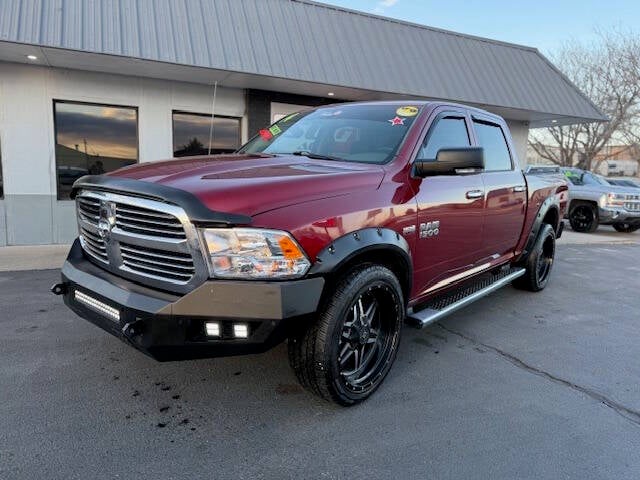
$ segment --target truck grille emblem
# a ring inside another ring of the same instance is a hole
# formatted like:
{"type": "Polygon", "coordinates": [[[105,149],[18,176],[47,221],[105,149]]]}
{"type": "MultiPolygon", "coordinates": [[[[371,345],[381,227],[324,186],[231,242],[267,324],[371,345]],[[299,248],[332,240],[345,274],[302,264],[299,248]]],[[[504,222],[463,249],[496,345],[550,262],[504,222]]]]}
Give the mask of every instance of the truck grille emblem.
{"type": "Polygon", "coordinates": [[[116,207],[114,202],[108,201],[101,201],[100,206],[99,216],[98,223],[98,232],[100,236],[105,242],[109,241],[112,229],[115,224],[116,220],[116,212],[115,214],[116,207]]]}

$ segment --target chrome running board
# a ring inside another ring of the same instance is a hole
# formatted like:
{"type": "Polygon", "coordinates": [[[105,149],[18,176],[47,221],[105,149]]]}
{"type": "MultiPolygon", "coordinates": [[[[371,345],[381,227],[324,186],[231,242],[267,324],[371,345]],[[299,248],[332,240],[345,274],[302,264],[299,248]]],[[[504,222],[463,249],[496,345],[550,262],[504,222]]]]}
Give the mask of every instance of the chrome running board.
{"type": "Polygon", "coordinates": [[[412,308],[407,309],[406,322],[418,328],[423,328],[499,289],[526,273],[524,268],[518,268],[516,269],[504,270],[470,284],[462,287],[453,292],[437,297],[415,310],[412,308]]]}

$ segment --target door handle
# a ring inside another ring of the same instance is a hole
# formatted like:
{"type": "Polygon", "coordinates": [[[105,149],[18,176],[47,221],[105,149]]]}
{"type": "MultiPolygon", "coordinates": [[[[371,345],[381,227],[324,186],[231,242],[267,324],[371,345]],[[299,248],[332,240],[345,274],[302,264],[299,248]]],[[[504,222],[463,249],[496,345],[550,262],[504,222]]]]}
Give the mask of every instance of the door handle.
{"type": "Polygon", "coordinates": [[[484,191],[482,190],[472,190],[467,192],[466,193],[466,198],[469,199],[475,199],[480,198],[484,196],[484,191]]]}
{"type": "Polygon", "coordinates": [[[513,189],[514,192],[524,192],[526,188],[525,185],[516,185],[518,186],[514,186],[513,189]]]}

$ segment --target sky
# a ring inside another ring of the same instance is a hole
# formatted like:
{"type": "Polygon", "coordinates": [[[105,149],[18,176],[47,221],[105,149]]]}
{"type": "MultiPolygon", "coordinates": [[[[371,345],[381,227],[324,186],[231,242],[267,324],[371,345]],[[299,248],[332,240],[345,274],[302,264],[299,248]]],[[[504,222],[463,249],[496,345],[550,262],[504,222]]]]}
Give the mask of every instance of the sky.
{"type": "Polygon", "coordinates": [[[445,0],[320,0],[322,2],[444,29],[538,48],[543,54],[550,55],[557,51],[566,42],[575,40],[585,42],[594,41],[596,29],[607,30],[618,28],[637,31],[640,18],[640,0],[538,0],[526,2],[519,0],[445,0]]]}

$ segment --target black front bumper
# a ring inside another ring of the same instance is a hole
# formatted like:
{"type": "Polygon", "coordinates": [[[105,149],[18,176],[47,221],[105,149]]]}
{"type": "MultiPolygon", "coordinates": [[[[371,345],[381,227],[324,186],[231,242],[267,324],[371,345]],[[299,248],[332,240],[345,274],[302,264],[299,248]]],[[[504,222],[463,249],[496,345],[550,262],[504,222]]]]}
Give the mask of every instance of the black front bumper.
{"type": "Polygon", "coordinates": [[[598,213],[599,223],[606,225],[618,223],[636,225],[640,224],[640,211],[629,211],[624,209],[606,208],[600,208],[598,213]]]}
{"type": "Polygon", "coordinates": [[[76,240],[62,269],[62,282],[58,287],[66,305],[80,316],[118,337],[145,353],[160,361],[215,357],[263,352],[281,342],[292,328],[316,311],[324,285],[324,279],[319,277],[292,281],[272,282],[250,281],[207,281],[189,293],[182,296],[151,289],[112,274],[100,268],[85,258],[80,243],[76,240]],[[206,322],[218,322],[220,326],[220,337],[207,337],[205,327],[206,322]],[[235,338],[233,331],[236,324],[246,324],[249,333],[247,339],[235,338]],[[92,307],[77,299],[76,291],[98,301],[92,307]],[[103,313],[105,306],[117,314],[119,320],[103,313]]]}

